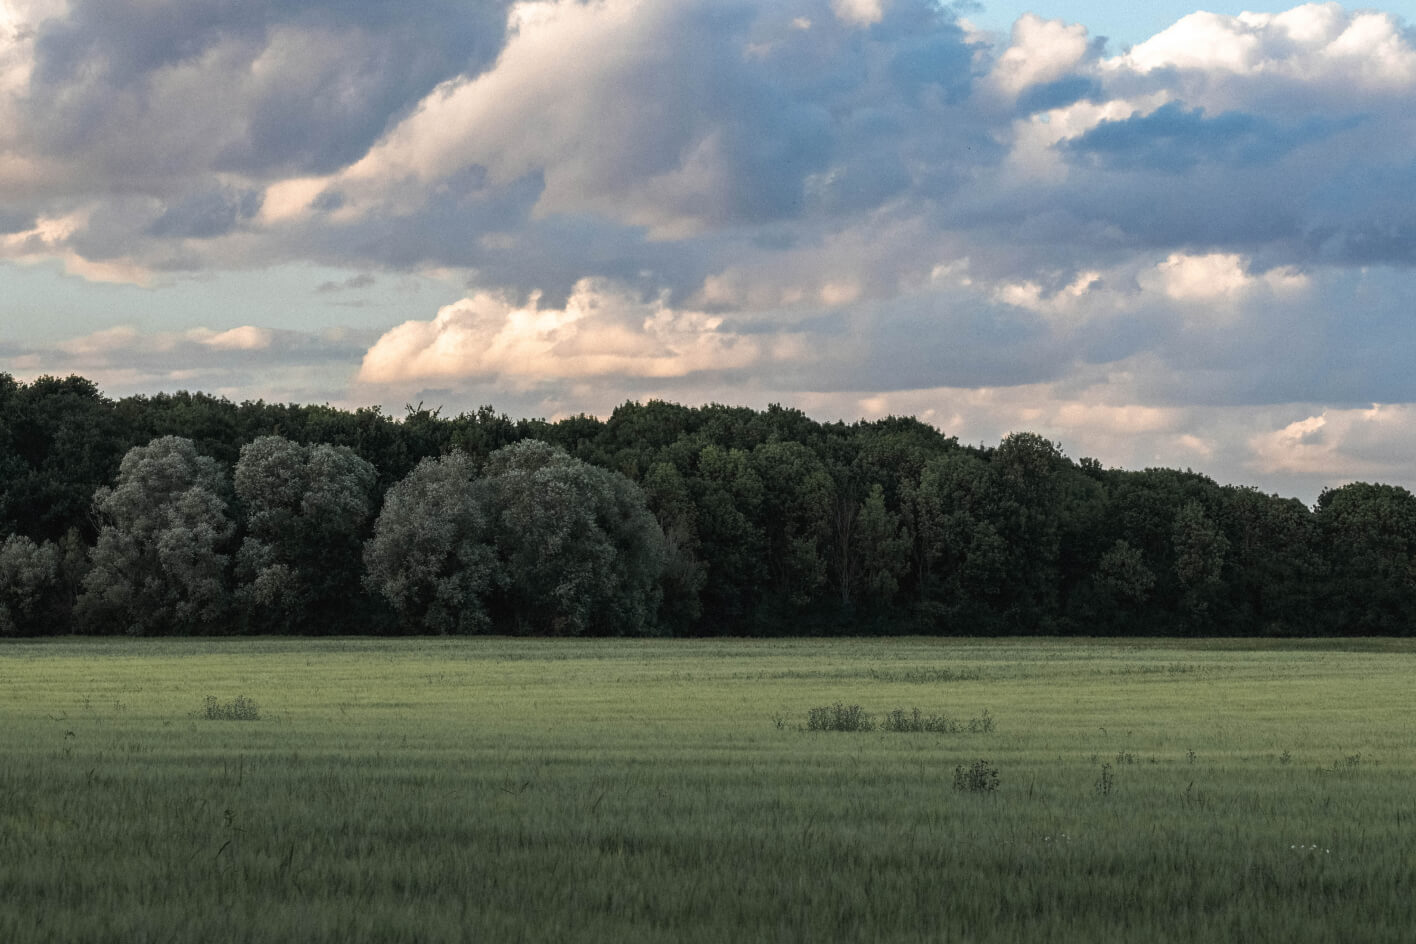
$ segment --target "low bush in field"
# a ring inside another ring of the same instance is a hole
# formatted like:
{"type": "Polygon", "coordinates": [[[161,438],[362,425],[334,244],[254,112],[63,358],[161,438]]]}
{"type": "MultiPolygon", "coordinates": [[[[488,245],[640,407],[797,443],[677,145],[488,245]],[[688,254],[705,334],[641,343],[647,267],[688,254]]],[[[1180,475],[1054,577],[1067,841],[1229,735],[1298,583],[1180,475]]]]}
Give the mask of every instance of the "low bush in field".
{"type": "Polygon", "coordinates": [[[806,729],[810,731],[843,731],[848,732],[871,731],[875,726],[873,719],[858,705],[846,706],[839,702],[834,705],[809,709],[806,729]]]}
{"type": "MultiPolygon", "coordinates": [[[[979,717],[964,720],[938,714],[926,714],[917,707],[909,710],[898,708],[886,713],[879,727],[888,732],[935,733],[991,733],[994,729],[994,719],[986,708],[979,717]]],[[[877,728],[876,720],[859,705],[847,706],[839,702],[833,705],[809,709],[805,731],[821,731],[869,732],[877,728]]]]}
{"type": "Polygon", "coordinates": [[[903,709],[895,709],[887,714],[883,726],[885,730],[899,732],[970,733],[990,733],[994,727],[994,720],[986,708],[980,717],[963,720],[935,714],[926,715],[917,707],[908,712],[903,709]]]}
{"type": "Polygon", "coordinates": [[[203,709],[198,712],[198,717],[207,720],[233,720],[242,721],[259,720],[259,710],[255,701],[245,696],[239,696],[228,702],[221,702],[214,696],[206,696],[203,709]]]}
{"type": "Polygon", "coordinates": [[[909,712],[898,708],[886,714],[883,728],[888,731],[903,732],[932,732],[955,733],[962,727],[956,720],[937,714],[924,715],[918,707],[909,712]]]}
{"type": "Polygon", "coordinates": [[[953,781],[954,789],[961,792],[992,792],[998,789],[1000,781],[999,770],[987,760],[981,759],[966,767],[961,765],[955,767],[953,781]]]}

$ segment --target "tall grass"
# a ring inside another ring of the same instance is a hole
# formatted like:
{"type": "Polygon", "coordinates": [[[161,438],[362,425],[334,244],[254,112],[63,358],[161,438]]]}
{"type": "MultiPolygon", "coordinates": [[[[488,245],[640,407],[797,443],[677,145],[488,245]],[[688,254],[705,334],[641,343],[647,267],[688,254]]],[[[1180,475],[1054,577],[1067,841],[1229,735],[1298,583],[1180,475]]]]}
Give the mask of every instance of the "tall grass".
{"type": "Polygon", "coordinates": [[[1416,762],[1416,735],[1406,717],[1416,649],[1406,644],[1372,652],[1279,645],[1001,640],[782,641],[276,640],[9,641],[0,654],[0,941],[938,941],[1406,941],[1416,921],[1416,804],[1408,787],[1416,762]],[[833,705],[919,706],[921,718],[975,718],[987,704],[990,730],[907,723],[908,737],[886,728],[830,736],[772,722],[833,705]],[[244,724],[211,724],[198,712],[209,692],[239,692],[260,711],[244,724]]]}

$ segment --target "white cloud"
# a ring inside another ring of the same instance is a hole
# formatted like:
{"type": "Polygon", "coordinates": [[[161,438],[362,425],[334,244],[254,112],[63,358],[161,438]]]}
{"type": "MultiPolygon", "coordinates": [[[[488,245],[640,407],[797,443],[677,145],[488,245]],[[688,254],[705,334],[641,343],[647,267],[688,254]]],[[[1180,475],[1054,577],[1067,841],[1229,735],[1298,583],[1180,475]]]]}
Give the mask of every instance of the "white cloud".
{"type": "Polygon", "coordinates": [[[1053,186],[1065,186],[1069,171],[1065,153],[1056,146],[1066,140],[1079,137],[1102,122],[1123,120],[1133,115],[1149,113],[1164,102],[1169,95],[1162,92],[1130,99],[1122,98],[1100,103],[1082,101],[1017,119],[1012,124],[1010,129],[1011,145],[1004,167],[1011,175],[1025,181],[1037,181],[1053,186]]]}
{"type": "Polygon", "coordinates": [[[1245,270],[1242,258],[1236,254],[1215,253],[1201,256],[1175,253],[1155,267],[1142,282],[1143,287],[1161,292],[1171,299],[1179,301],[1213,301],[1232,297],[1249,289],[1254,281],[1245,270]]]}
{"type": "Polygon", "coordinates": [[[1295,475],[1322,481],[1333,486],[1356,480],[1410,481],[1410,458],[1416,451],[1416,404],[1374,404],[1366,409],[1328,408],[1277,429],[1255,433],[1248,441],[1253,456],[1246,465],[1254,472],[1264,476],[1295,475]]]}
{"type": "Polygon", "coordinates": [[[508,378],[528,384],[544,379],[601,377],[672,378],[702,371],[738,370],[801,354],[795,339],[788,335],[761,338],[737,334],[725,326],[721,316],[670,309],[662,298],[647,301],[605,280],[580,281],[562,309],[541,308],[537,294],[521,306],[493,293],[478,293],[441,309],[432,321],[409,321],[388,331],[366,354],[358,376],[362,382],[379,384],[456,379],[508,378]]]}
{"type": "Polygon", "coordinates": [[[593,4],[561,0],[513,7],[513,34],[494,69],[474,79],[459,78],[443,83],[367,155],[330,183],[364,209],[390,199],[422,201],[425,188],[468,167],[484,167],[494,185],[506,185],[532,172],[544,173],[544,188],[537,206],[540,213],[593,212],[678,234],[689,225],[682,211],[697,201],[711,200],[715,188],[725,185],[718,165],[721,142],[689,103],[709,80],[689,48],[662,45],[661,34],[674,28],[674,5],[640,0],[608,0],[593,4]]]}
{"type": "Polygon", "coordinates": [[[1105,465],[1135,469],[1160,466],[1184,468],[1217,455],[1218,440],[1229,439],[1232,427],[1244,428],[1239,411],[1151,406],[1127,400],[1127,395],[1103,382],[1075,389],[1067,384],[1038,384],[992,388],[932,388],[877,394],[849,392],[809,395],[802,401],[813,414],[826,418],[879,418],[889,415],[913,415],[968,443],[995,443],[1012,431],[1031,431],[1060,442],[1068,455],[1099,457],[1105,465]],[[1200,438],[1187,431],[1203,423],[1220,436],[1200,438]]]}
{"type": "Polygon", "coordinates": [[[1076,274],[1070,282],[1052,291],[1033,280],[1003,283],[994,288],[993,297],[999,302],[1047,315],[1063,315],[1081,312],[1099,314],[1116,307],[1116,299],[1103,288],[1103,274],[1095,270],[1087,270],[1076,274]],[[1104,294],[1108,296],[1108,304],[1098,304],[1098,298],[1104,294]]]}
{"type": "Polygon", "coordinates": [[[1260,273],[1251,272],[1251,260],[1236,253],[1172,253],[1160,260],[1142,254],[1111,268],[1049,273],[1047,279],[1005,280],[993,284],[990,297],[997,302],[1075,324],[1118,315],[1140,315],[1172,304],[1213,314],[1225,314],[1231,319],[1247,312],[1244,305],[1256,296],[1291,301],[1310,287],[1311,277],[1293,268],[1283,267],[1260,273]]]}
{"type": "Polygon", "coordinates": [[[1088,52],[1089,44],[1087,27],[1079,24],[1068,24],[1061,20],[1046,20],[1031,13],[1024,13],[1013,25],[1010,46],[997,59],[990,77],[993,83],[1006,94],[1014,95],[1031,85],[1053,81],[1070,73],[1080,64],[1088,52]]]}
{"type": "Polygon", "coordinates": [[[270,347],[274,340],[274,332],[269,329],[247,325],[216,333],[205,329],[194,329],[188,333],[188,337],[212,349],[235,351],[254,351],[263,350],[270,347]]]}
{"type": "Polygon", "coordinates": [[[89,259],[73,249],[68,243],[74,235],[88,225],[92,209],[86,208],[60,216],[41,217],[29,228],[0,237],[0,260],[29,265],[56,259],[62,263],[65,272],[93,282],[123,283],[144,286],[152,283],[155,274],[147,267],[128,258],[89,259]]]}
{"type": "Polygon", "coordinates": [[[61,216],[48,216],[37,219],[31,227],[0,238],[0,246],[5,257],[23,259],[28,256],[57,252],[65,241],[87,223],[87,213],[73,212],[61,216]]]}
{"type": "Polygon", "coordinates": [[[1127,65],[1141,72],[1150,72],[1160,68],[1173,67],[1212,71],[1246,72],[1253,70],[1262,59],[1262,48],[1257,27],[1238,18],[1202,11],[1187,15],[1169,28],[1133,48],[1123,59],[1127,65]]]}
{"type": "Polygon", "coordinates": [[[263,224],[276,224],[309,216],[315,199],[330,185],[330,177],[302,177],[278,181],[269,185],[264,192],[259,220],[263,224]]]}
{"type": "Polygon", "coordinates": [[[836,17],[842,22],[850,25],[862,27],[880,22],[884,15],[884,6],[887,0],[831,0],[831,8],[836,17]]]}
{"type": "Polygon", "coordinates": [[[1303,5],[1282,13],[1244,13],[1235,17],[1206,12],[1192,13],[1111,63],[1145,73],[1172,67],[1223,76],[1275,76],[1305,84],[1355,83],[1359,88],[1374,89],[1409,86],[1416,78],[1416,51],[1393,15],[1374,11],[1348,13],[1337,3],[1303,5]]]}
{"type": "Polygon", "coordinates": [[[1281,294],[1303,291],[1309,284],[1309,278],[1293,268],[1275,269],[1263,274],[1250,274],[1248,260],[1236,253],[1213,253],[1201,255],[1174,253],[1139,277],[1141,288],[1159,293],[1174,301],[1210,303],[1225,301],[1236,301],[1251,292],[1262,289],[1281,294]]]}

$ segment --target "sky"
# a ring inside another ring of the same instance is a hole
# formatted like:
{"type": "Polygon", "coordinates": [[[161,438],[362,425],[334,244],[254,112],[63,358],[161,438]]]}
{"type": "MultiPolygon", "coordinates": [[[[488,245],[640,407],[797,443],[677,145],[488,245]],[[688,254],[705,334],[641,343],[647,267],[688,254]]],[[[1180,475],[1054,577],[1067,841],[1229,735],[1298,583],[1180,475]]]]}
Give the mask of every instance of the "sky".
{"type": "Polygon", "coordinates": [[[0,0],[0,369],[22,379],[80,372],[113,396],[190,389],[233,398],[466,411],[487,403],[514,416],[606,415],[625,400],[794,406],[823,421],[914,415],[971,444],[1032,430],[1106,466],[1192,468],[1222,481],[1313,501],[1322,489],[1361,479],[1416,487],[1416,30],[1416,0],[1374,8],[1325,4],[1264,8],[1087,2],[943,5],[926,0],[554,0],[542,2],[350,0],[0,0]]]}

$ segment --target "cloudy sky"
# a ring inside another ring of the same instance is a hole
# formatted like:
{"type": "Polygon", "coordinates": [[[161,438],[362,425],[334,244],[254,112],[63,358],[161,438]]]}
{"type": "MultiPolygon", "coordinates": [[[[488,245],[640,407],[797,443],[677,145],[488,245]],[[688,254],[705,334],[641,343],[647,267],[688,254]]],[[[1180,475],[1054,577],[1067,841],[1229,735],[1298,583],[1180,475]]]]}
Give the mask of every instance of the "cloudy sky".
{"type": "Polygon", "coordinates": [[[190,388],[245,399],[470,409],[486,402],[514,415],[604,414],[626,399],[794,405],[823,420],[914,414],[969,442],[995,442],[1010,430],[1035,430],[1107,465],[1181,467],[1311,501],[1322,487],[1359,479],[1416,484],[1416,0],[1374,9],[1315,3],[1290,9],[1087,1],[944,6],[925,0],[421,0],[0,0],[0,369],[21,378],[82,372],[112,395],[190,388]]]}

